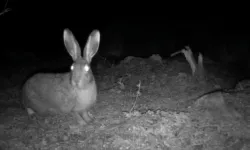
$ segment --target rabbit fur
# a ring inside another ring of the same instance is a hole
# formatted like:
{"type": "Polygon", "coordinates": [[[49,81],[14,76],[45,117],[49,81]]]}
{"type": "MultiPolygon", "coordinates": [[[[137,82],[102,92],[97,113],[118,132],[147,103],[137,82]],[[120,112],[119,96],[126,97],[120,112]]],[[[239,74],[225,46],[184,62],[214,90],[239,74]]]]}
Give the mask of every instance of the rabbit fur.
{"type": "Polygon", "coordinates": [[[22,91],[22,97],[23,103],[28,113],[28,115],[32,115],[36,113],[40,115],[46,115],[68,113],[74,113],[79,124],[83,125],[92,120],[92,115],[89,114],[89,109],[96,103],[97,97],[97,89],[96,82],[90,67],[90,64],[93,57],[97,52],[99,48],[100,38],[100,32],[97,30],[93,30],[89,36],[83,52],[83,58],[81,55],[81,49],[78,43],[70,30],[65,29],[63,33],[64,44],[68,52],[72,58],[74,62],[71,66],[71,71],[66,73],[59,74],[50,74],[42,73],[36,74],[27,80],[23,86],[22,91]]]}

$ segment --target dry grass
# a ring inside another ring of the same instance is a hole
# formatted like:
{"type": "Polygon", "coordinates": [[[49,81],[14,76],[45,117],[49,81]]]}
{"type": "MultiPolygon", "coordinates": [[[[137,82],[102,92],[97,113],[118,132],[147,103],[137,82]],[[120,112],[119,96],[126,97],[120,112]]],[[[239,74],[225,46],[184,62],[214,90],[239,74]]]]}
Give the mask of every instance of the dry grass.
{"type": "MultiPolygon", "coordinates": [[[[0,144],[3,149],[68,149],[72,150],[76,149],[121,150],[171,150],[215,150],[234,149],[241,150],[249,148],[249,142],[250,136],[249,128],[250,117],[248,97],[241,95],[247,95],[246,92],[223,93],[224,100],[217,97],[198,99],[196,97],[214,88],[215,84],[213,77],[210,81],[198,82],[190,75],[191,71],[187,63],[176,61],[171,61],[159,59],[148,59],[128,57],[117,65],[110,68],[104,68],[96,74],[96,78],[99,88],[98,103],[92,108],[92,113],[95,117],[94,121],[85,126],[78,126],[71,114],[54,116],[46,118],[37,117],[29,120],[24,110],[17,108],[11,108],[4,110],[1,115],[0,134],[0,144]],[[245,104],[240,106],[239,102],[245,104]]],[[[0,100],[9,103],[20,100],[19,90],[19,86],[17,85],[10,88],[2,90],[0,94],[0,100]]]]}

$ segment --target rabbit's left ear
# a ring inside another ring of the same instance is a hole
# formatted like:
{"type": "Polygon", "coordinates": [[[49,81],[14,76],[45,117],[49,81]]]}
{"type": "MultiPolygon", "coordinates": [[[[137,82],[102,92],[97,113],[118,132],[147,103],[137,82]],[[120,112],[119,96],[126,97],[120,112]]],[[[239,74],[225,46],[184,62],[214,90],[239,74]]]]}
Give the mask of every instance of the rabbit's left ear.
{"type": "Polygon", "coordinates": [[[86,60],[89,64],[90,63],[93,57],[97,52],[99,48],[100,38],[100,32],[97,30],[93,30],[95,31],[92,31],[88,38],[88,40],[84,49],[84,56],[83,56],[86,60]]]}
{"type": "Polygon", "coordinates": [[[80,47],[78,43],[74,37],[71,31],[67,29],[65,29],[63,34],[64,42],[66,48],[68,52],[71,56],[74,61],[78,58],[81,58],[81,51],[80,47]]]}

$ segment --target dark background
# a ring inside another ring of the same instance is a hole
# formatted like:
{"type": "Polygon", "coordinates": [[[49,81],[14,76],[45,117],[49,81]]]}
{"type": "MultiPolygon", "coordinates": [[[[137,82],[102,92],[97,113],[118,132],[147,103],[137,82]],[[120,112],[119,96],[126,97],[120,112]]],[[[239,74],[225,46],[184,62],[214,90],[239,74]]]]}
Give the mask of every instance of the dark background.
{"type": "MultiPolygon", "coordinates": [[[[153,54],[159,54],[163,57],[169,57],[170,54],[189,45],[194,52],[201,52],[206,56],[217,61],[228,63],[237,64],[239,67],[246,68],[250,65],[249,56],[249,45],[250,41],[249,34],[249,15],[238,10],[244,10],[244,8],[234,6],[234,9],[223,10],[228,7],[224,5],[215,8],[203,4],[199,6],[175,5],[165,4],[156,6],[152,3],[148,3],[147,7],[143,5],[147,2],[137,4],[128,2],[117,1],[109,3],[105,2],[91,1],[87,2],[81,1],[30,1],[32,0],[25,1],[9,0],[7,7],[12,10],[0,16],[1,28],[1,46],[2,64],[6,62],[10,63],[29,62],[33,59],[45,60],[54,60],[58,58],[65,59],[71,59],[65,49],[63,42],[63,30],[68,27],[73,33],[82,48],[84,47],[88,36],[93,29],[99,29],[101,33],[101,42],[99,51],[97,56],[122,59],[128,55],[142,57],[147,57],[153,54]],[[117,54],[117,51],[122,52],[117,54]]],[[[1,10],[4,10],[5,1],[0,1],[1,10]]]]}

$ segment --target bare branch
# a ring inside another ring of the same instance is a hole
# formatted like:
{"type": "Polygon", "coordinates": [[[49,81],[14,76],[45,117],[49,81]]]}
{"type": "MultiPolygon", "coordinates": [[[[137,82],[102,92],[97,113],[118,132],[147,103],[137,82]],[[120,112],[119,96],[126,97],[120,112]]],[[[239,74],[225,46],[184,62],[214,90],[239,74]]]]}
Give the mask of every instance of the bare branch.
{"type": "Polygon", "coordinates": [[[0,16],[10,11],[12,10],[10,8],[6,8],[8,3],[8,0],[7,0],[5,4],[4,9],[0,14],[0,16]]]}

